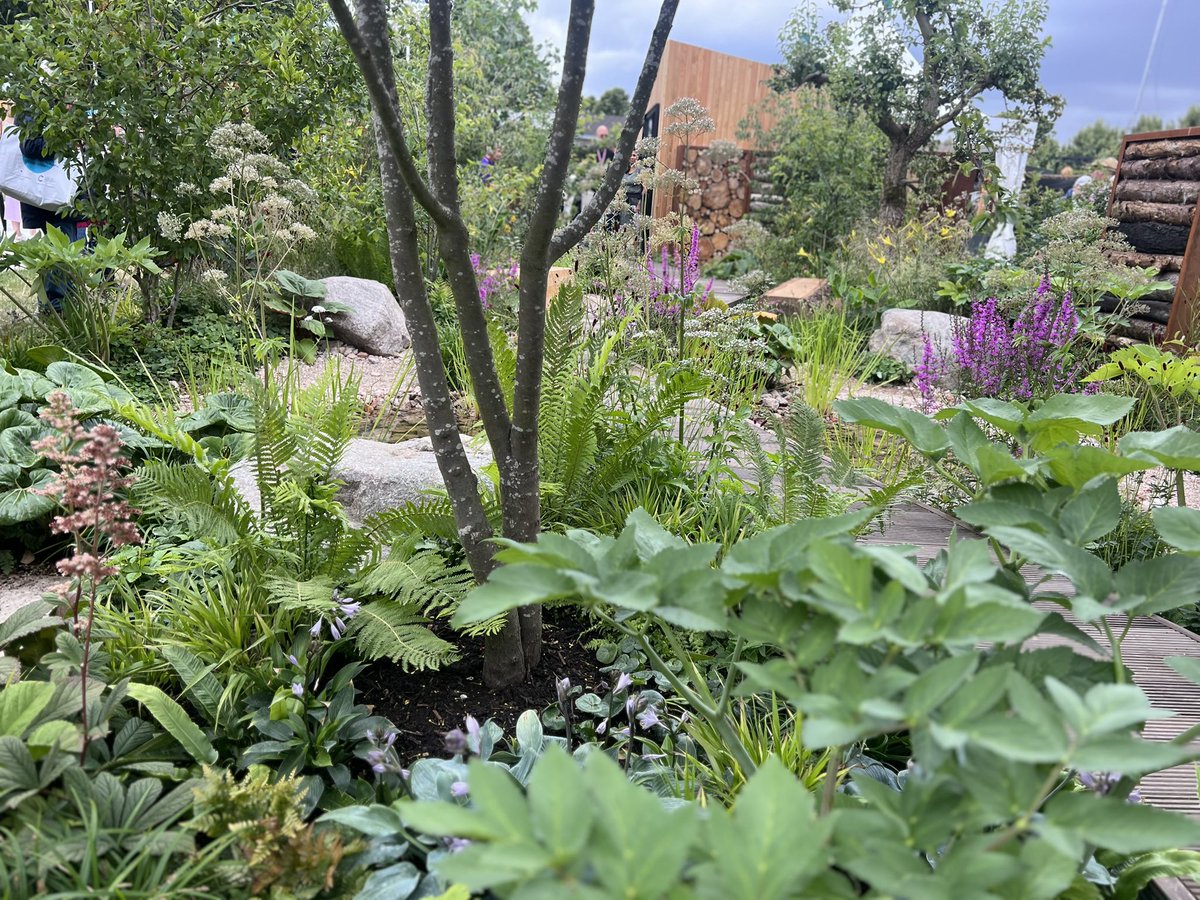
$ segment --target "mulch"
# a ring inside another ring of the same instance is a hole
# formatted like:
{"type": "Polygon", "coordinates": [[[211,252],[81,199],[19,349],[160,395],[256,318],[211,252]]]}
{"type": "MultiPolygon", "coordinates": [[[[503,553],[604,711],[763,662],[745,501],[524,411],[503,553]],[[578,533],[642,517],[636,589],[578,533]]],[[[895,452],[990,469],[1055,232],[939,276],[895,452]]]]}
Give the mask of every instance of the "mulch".
{"type": "Polygon", "coordinates": [[[467,715],[473,716],[481,723],[490,718],[511,738],[519,715],[530,708],[540,712],[556,702],[555,679],[565,676],[585,691],[596,690],[602,694],[610,676],[599,671],[602,665],[584,644],[597,636],[588,623],[575,612],[546,610],[542,660],[527,682],[499,690],[486,687],[482,677],[483,640],[460,640],[464,655],[460,661],[438,670],[409,672],[386,660],[374,663],[354,680],[361,692],[358,701],[372,706],[374,713],[390,719],[400,732],[395,745],[399,758],[406,762],[428,756],[445,756],[443,734],[451,729],[462,728],[467,715]]]}

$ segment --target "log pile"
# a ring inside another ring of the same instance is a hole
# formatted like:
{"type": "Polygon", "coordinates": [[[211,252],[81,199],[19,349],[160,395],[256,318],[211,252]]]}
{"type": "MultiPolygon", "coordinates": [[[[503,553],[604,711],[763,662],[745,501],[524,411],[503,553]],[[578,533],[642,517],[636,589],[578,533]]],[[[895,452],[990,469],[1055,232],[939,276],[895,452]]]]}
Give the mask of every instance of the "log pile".
{"type": "Polygon", "coordinates": [[[753,154],[749,151],[741,151],[738,158],[727,163],[715,164],[709,159],[703,148],[692,147],[687,150],[687,161],[681,166],[687,175],[697,181],[698,189],[688,196],[685,205],[687,216],[698,224],[700,235],[698,243],[699,258],[703,263],[722,254],[730,247],[731,239],[727,229],[746,215],[752,207],[752,178],[753,154]]]}
{"type": "Polygon", "coordinates": [[[1161,280],[1172,282],[1175,290],[1144,299],[1133,321],[1133,331],[1155,336],[1163,330],[1172,336],[1191,331],[1191,306],[1200,277],[1200,238],[1196,235],[1197,206],[1200,201],[1200,128],[1129,135],[1124,140],[1107,215],[1119,222],[1116,228],[1132,248],[1132,252],[1112,252],[1110,258],[1125,265],[1157,268],[1161,280]]]}

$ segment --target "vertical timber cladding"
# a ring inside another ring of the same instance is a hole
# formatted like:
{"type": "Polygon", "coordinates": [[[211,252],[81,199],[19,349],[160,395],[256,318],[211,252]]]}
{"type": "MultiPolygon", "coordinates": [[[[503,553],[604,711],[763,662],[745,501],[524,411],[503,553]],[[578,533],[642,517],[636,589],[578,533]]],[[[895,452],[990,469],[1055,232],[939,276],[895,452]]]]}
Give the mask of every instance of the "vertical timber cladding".
{"type": "MultiPolygon", "coordinates": [[[[683,139],[666,134],[670,122],[664,112],[674,101],[690,96],[705,106],[716,124],[716,132],[695,135],[686,163],[687,174],[700,181],[700,192],[686,211],[701,227],[700,254],[703,260],[721,252],[729,244],[724,229],[749,211],[754,144],[738,135],[739,127],[751,110],[772,94],[768,82],[774,73],[773,66],[669,39],[647,107],[650,114],[659,109],[659,165],[671,168],[685,167],[683,139]],[[732,141],[742,151],[741,158],[719,168],[708,166],[700,152],[715,140],[732,141]]],[[[666,215],[675,205],[669,191],[655,191],[651,213],[656,216],[666,215]]],[[[758,117],[765,128],[774,123],[765,112],[758,117]]]]}
{"type": "Polygon", "coordinates": [[[1161,279],[1175,284],[1173,292],[1159,299],[1170,303],[1164,338],[1189,340],[1200,334],[1200,304],[1196,295],[1200,288],[1200,133],[1200,128],[1193,128],[1125,135],[1107,211],[1134,250],[1113,258],[1128,265],[1158,268],[1161,279]]]}

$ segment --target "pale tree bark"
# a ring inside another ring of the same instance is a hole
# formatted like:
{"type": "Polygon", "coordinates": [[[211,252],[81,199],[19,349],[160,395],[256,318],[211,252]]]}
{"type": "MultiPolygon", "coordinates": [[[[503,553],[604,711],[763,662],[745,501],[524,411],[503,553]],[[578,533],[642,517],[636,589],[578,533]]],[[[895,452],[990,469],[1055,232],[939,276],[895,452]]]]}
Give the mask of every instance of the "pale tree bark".
{"type": "MultiPolygon", "coordinates": [[[[485,431],[499,470],[504,537],[522,541],[533,540],[540,528],[540,485],[538,463],[538,426],[548,274],[551,264],[582,241],[613,199],[629,163],[679,0],[663,0],[618,147],[596,195],[577,217],[560,231],[554,231],[578,121],[595,0],[572,0],[563,68],[554,120],[521,257],[516,379],[511,415],[500,384],[470,256],[468,230],[461,214],[457,167],[450,0],[429,0],[430,54],[426,93],[428,140],[428,181],[418,171],[407,143],[397,95],[385,0],[357,0],[357,18],[343,0],[329,0],[331,9],[363,75],[374,114],[392,261],[398,295],[412,334],[414,358],[434,448],[472,571],[481,582],[494,567],[491,530],[459,436],[433,316],[420,265],[414,201],[425,209],[436,226],[439,252],[455,302],[469,371],[485,431]]],[[[527,608],[511,613],[500,632],[487,639],[483,675],[491,687],[523,681],[541,656],[541,609],[527,608]]]]}

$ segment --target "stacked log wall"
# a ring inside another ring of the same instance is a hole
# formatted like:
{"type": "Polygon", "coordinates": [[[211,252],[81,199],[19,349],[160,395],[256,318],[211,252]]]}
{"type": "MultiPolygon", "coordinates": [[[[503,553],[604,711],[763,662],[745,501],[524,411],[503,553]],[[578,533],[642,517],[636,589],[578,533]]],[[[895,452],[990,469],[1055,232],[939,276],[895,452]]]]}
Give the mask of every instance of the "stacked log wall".
{"type": "Polygon", "coordinates": [[[1200,282],[1200,228],[1197,223],[1200,200],[1200,128],[1127,135],[1123,140],[1107,214],[1118,222],[1116,229],[1122,233],[1133,251],[1109,254],[1111,259],[1132,266],[1157,268],[1161,279],[1172,283],[1173,290],[1145,299],[1143,317],[1151,332],[1170,338],[1192,339],[1200,334],[1194,326],[1200,303],[1194,303],[1200,282]]]}
{"type": "Polygon", "coordinates": [[[725,252],[731,245],[729,227],[743,218],[751,210],[754,161],[751,151],[741,151],[740,157],[726,164],[714,165],[708,158],[704,148],[688,147],[686,164],[682,161],[683,147],[678,152],[677,167],[698,183],[698,189],[689,195],[684,203],[684,213],[699,226],[700,235],[698,245],[700,260],[705,262],[725,252]]]}

